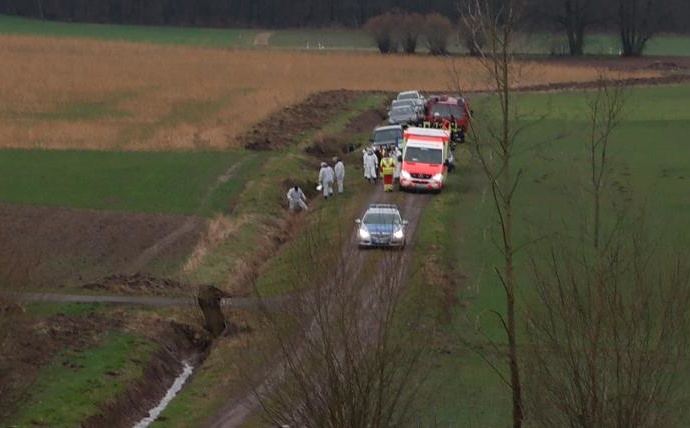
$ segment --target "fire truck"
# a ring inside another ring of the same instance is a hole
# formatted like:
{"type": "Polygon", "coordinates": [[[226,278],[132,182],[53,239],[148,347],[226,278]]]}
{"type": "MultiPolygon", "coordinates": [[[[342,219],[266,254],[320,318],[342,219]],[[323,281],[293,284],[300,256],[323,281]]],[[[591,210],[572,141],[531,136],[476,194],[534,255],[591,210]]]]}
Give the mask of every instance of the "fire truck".
{"type": "Polygon", "coordinates": [[[464,142],[467,131],[471,120],[472,112],[470,105],[463,97],[455,97],[444,95],[433,95],[428,97],[424,109],[424,116],[423,127],[430,128],[442,128],[451,131],[451,140],[454,142],[464,142]]]}

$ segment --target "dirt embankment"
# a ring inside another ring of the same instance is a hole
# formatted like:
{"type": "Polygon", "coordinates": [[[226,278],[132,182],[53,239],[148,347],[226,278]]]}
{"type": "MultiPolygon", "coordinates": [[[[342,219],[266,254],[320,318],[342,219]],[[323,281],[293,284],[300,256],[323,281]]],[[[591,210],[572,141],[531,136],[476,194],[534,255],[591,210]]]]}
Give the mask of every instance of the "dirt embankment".
{"type": "Polygon", "coordinates": [[[347,110],[351,105],[364,92],[358,91],[335,90],[314,93],[302,102],[285,108],[269,116],[240,137],[245,148],[253,150],[267,150],[280,149],[295,143],[309,133],[319,129],[336,115],[347,110]]]}

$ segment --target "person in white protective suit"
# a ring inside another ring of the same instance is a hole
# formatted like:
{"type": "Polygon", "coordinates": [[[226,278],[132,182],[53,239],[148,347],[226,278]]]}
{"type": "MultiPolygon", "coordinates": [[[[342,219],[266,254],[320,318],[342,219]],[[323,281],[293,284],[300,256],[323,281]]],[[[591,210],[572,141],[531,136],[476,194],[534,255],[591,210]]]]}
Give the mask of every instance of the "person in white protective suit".
{"type": "Polygon", "coordinates": [[[367,163],[366,165],[367,157],[367,151],[366,149],[362,149],[362,164],[363,168],[362,168],[365,180],[366,178],[367,180],[367,163]]]}
{"type": "Polygon", "coordinates": [[[378,164],[377,158],[373,151],[374,150],[369,149],[366,153],[364,162],[365,170],[365,178],[371,182],[376,183],[377,178],[377,174],[378,164]]]}
{"type": "Polygon", "coordinates": [[[334,187],[336,179],[334,168],[330,165],[327,165],[328,170],[329,168],[330,173],[333,178],[331,185],[329,189],[329,196],[333,196],[334,192],[334,187]]]}
{"type": "Polygon", "coordinates": [[[334,173],[333,169],[324,162],[322,162],[321,167],[319,172],[319,176],[318,180],[325,199],[326,199],[333,194],[333,189],[334,173]]]}
{"type": "Polygon", "coordinates": [[[294,187],[291,187],[287,193],[287,196],[289,207],[290,212],[294,212],[298,210],[298,209],[307,210],[308,208],[306,204],[307,199],[305,195],[299,186],[295,185],[294,187]]]}
{"type": "Polygon", "coordinates": [[[344,187],[345,172],[344,165],[342,161],[336,157],[334,157],[333,160],[335,164],[334,169],[335,176],[335,180],[337,185],[338,193],[341,194],[343,193],[344,187]]]}

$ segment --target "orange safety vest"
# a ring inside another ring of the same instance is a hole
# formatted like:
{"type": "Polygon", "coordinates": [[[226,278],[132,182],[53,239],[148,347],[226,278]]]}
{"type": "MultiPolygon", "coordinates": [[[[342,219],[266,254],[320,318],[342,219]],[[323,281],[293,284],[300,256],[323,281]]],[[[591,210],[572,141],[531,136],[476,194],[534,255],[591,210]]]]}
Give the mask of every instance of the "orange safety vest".
{"type": "Polygon", "coordinates": [[[390,175],[394,173],[395,167],[395,163],[393,159],[389,157],[386,157],[381,160],[381,172],[385,175],[390,175]]]}

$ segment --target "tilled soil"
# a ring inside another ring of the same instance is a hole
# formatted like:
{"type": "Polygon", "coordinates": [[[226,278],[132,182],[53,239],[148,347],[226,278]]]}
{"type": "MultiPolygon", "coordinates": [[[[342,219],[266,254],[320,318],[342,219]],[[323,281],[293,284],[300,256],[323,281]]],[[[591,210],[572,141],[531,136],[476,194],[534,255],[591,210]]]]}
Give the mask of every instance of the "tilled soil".
{"type": "MultiPolygon", "coordinates": [[[[100,278],[126,271],[139,255],[183,226],[190,218],[185,216],[123,213],[38,206],[0,205],[0,283],[12,284],[15,290],[38,287],[52,289],[89,283],[92,288],[94,282],[100,278]]],[[[191,250],[201,234],[203,227],[203,219],[195,219],[192,229],[161,249],[153,261],[178,260],[186,256],[191,250]]],[[[111,284],[113,280],[105,280],[104,285],[111,284]]],[[[178,286],[172,283],[164,285],[178,286]]]]}

